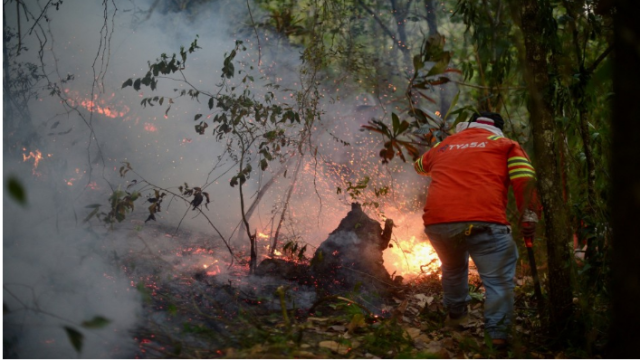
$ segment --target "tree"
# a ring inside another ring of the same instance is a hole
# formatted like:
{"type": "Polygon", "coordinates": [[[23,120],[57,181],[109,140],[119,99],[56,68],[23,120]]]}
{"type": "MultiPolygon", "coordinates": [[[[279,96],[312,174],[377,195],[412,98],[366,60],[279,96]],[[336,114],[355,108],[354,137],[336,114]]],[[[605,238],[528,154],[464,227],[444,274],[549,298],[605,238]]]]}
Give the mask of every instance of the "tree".
{"type": "Polygon", "coordinates": [[[569,216],[560,185],[562,170],[560,162],[562,151],[560,147],[561,141],[555,122],[556,111],[552,103],[554,96],[554,80],[549,73],[548,57],[555,55],[557,40],[557,29],[552,13],[553,9],[547,1],[527,0],[521,4],[520,23],[524,38],[525,52],[525,74],[529,88],[529,107],[533,140],[536,157],[554,161],[536,162],[539,189],[545,217],[545,232],[550,276],[549,281],[549,298],[551,322],[550,327],[556,337],[566,332],[571,314],[572,297],[571,276],[568,263],[571,258],[569,246],[572,240],[571,230],[567,227],[569,216]]]}

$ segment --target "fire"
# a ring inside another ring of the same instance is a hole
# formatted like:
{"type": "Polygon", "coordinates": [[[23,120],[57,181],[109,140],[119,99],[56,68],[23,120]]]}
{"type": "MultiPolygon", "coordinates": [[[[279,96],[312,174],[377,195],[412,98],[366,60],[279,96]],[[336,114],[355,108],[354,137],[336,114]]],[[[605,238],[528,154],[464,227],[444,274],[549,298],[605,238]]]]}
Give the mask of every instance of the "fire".
{"type": "Polygon", "coordinates": [[[68,100],[70,104],[80,106],[86,109],[90,112],[101,114],[107,117],[112,118],[124,117],[129,113],[130,109],[127,105],[113,105],[107,104],[112,102],[115,95],[113,92],[107,99],[98,99],[98,94],[93,94],[93,99],[81,97],[77,92],[71,92],[67,88],[64,93],[74,93],[68,100]]]}
{"type": "MultiPolygon", "coordinates": [[[[28,154],[24,153],[23,154],[23,162],[27,162],[29,159],[33,159],[34,164],[33,167],[32,172],[34,175],[38,175],[37,174],[36,170],[39,164],[39,163],[43,158],[42,153],[38,150],[36,148],[35,152],[31,150],[28,154]]],[[[47,153],[47,157],[51,157],[52,155],[47,153]]],[[[23,148],[23,151],[26,152],[26,148],[23,148]]]]}
{"type": "Polygon", "coordinates": [[[401,240],[391,243],[389,248],[385,250],[383,255],[385,264],[390,273],[395,273],[402,276],[406,279],[414,278],[422,274],[430,274],[439,272],[441,264],[436,252],[433,248],[430,243],[420,240],[416,240],[416,236],[412,236],[409,240],[401,240]]]}
{"type": "MultiPolygon", "coordinates": [[[[68,186],[72,186],[76,183],[74,182],[81,180],[86,172],[87,171],[82,171],[78,168],[76,168],[75,171],[76,177],[72,177],[68,179],[64,179],[64,181],[68,186]]],[[[88,184],[89,188],[93,189],[91,190],[96,190],[100,189],[100,188],[95,181],[88,184]]]]}
{"type": "Polygon", "coordinates": [[[209,276],[214,276],[221,273],[221,271],[218,265],[214,263],[217,263],[217,259],[212,265],[203,264],[203,269],[206,270],[206,274],[209,276]]]}

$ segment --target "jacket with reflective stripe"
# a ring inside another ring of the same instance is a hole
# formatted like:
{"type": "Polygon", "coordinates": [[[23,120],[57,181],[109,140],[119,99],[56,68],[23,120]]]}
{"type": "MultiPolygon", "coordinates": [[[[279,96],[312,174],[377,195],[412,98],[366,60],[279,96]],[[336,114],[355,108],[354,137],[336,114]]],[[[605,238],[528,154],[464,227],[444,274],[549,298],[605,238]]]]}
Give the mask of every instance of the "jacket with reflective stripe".
{"type": "Polygon", "coordinates": [[[513,186],[518,210],[522,213],[526,209],[533,210],[539,217],[541,209],[535,188],[535,171],[527,155],[517,142],[495,135],[487,130],[474,128],[466,130],[446,138],[420,157],[413,165],[419,174],[431,176],[432,180],[428,191],[423,218],[425,225],[456,222],[479,221],[503,224],[509,224],[506,215],[507,198],[509,185],[513,186]]]}

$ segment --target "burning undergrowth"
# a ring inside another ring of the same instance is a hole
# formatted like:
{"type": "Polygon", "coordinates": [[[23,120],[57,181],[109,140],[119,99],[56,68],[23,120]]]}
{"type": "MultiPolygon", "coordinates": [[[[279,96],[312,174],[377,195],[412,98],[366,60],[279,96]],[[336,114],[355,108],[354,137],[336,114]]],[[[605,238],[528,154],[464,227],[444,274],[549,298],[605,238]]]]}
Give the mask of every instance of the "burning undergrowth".
{"type": "Polygon", "coordinates": [[[221,356],[214,350],[239,345],[241,341],[236,333],[239,319],[248,322],[256,316],[269,314],[281,308],[280,297],[274,293],[281,286],[287,287],[287,294],[284,300],[287,309],[302,309],[311,307],[314,296],[313,287],[266,276],[248,276],[248,261],[238,252],[238,260],[233,261],[220,241],[212,240],[210,236],[167,227],[160,224],[139,229],[137,223],[142,223],[134,220],[134,227],[124,240],[113,239],[114,242],[129,242],[129,250],[115,256],[132,284],[143,296],[144,307],[142,319],[133,335],[140,345],[139,357],[158,357],[170,355],[180,355],[182,349],[191,356],[212,357],[221,356]]]}
{"type": "MultiPolygon", "coordinates": [[[[358,204],[354,204],[351,210],[338,226],[314,252],[315,256],[311,260],[299,252],[291,252],[292,245],[285,246],[282,255],[264,258],[253,275],[249,275],[248,254],[239,247],[231,257],[222,241],[206,234],[168,226],[161,223],[144,225],[141,220],[130,221],[130,228],[112,232],[105,243],[113,247],[113,261],[120,265],[130,281],[130,286],[138,290],[143,297],[143,312],[133,337],[139,346],[138,357],[215,357],[228,356],[229,349],[243,349],[252,338],[274,328],[286,336],[294,325],[304,324],[309,319],[342,314],[348,308],[373,324],[392,317],[398,300],[408,300],[417,291],[416,284],[438,290],[438,277],[425,275],[411,285],[402,285],[400,277],[392,279],[384,264],[382,254],[391,238],[391,219],[387,223],[387,229],[383,230],[380,224],[366,215],[358,204]]],[[[300,340],[318,337],[311,331],[312,336],[300,334],[300,340]]]]}

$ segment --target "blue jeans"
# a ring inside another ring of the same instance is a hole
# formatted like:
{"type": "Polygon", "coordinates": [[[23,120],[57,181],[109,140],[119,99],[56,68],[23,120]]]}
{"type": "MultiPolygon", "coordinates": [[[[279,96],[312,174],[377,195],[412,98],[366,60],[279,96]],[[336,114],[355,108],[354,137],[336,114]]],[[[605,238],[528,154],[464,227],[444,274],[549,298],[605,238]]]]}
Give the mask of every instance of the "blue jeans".
{"type": "Polygon", "coordinates": [[[457,314],[463,313],[471,300],[468,287],[468,259],[470,255],[477,268],[486,290],[484,307],[485,331],[494,339],[498,338],[505,339],[512,321],[514,306],[514,280],[516,264],[518,257],[517,247],[513,240],[509,226],[499,224],[476,222],[463,222],[432,225],[425,227],[425,231],[438,255],[442,264],[442,284],[444,292],[444,304],[450,313],[457,314]]]}

